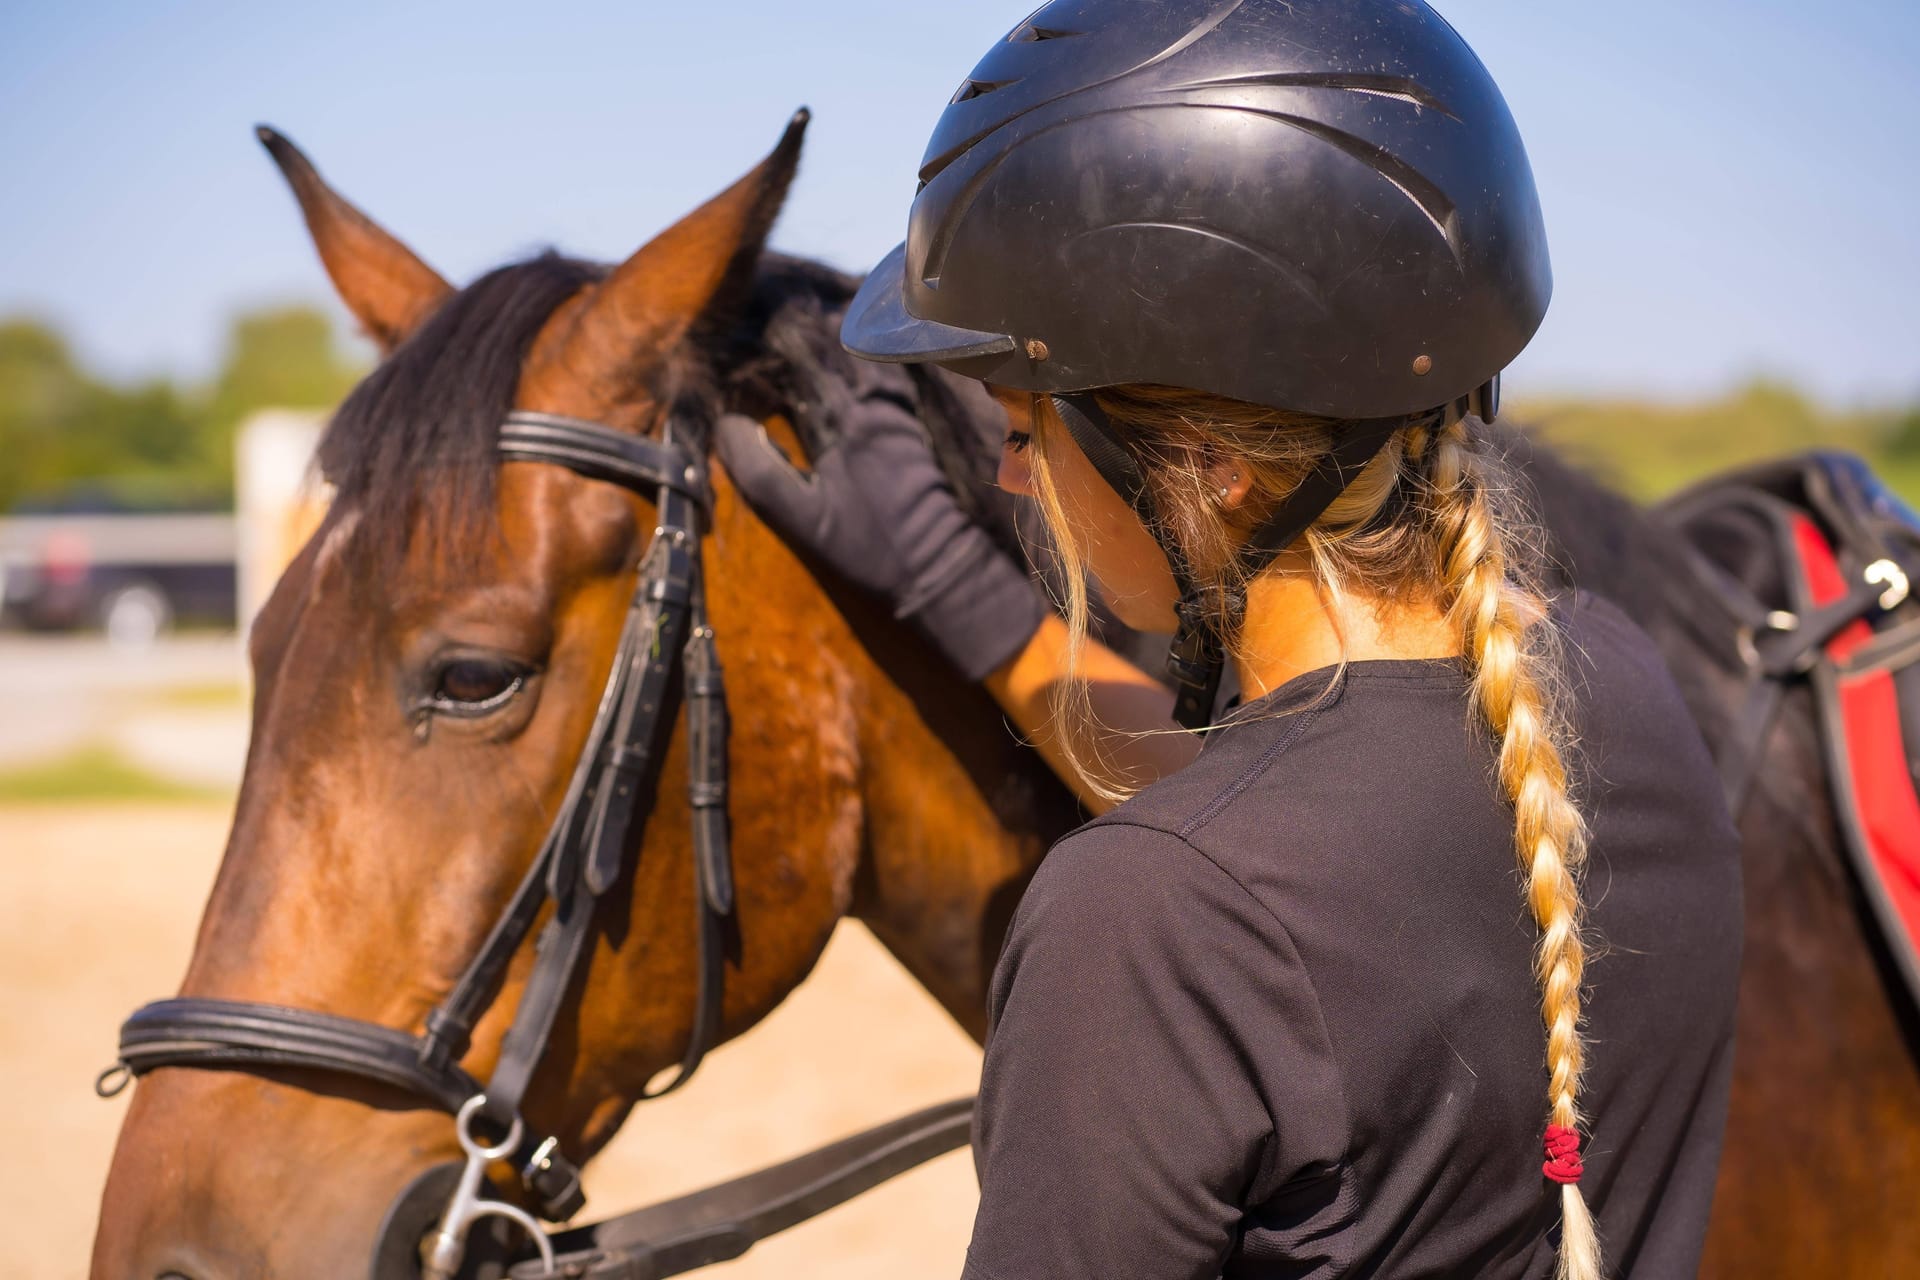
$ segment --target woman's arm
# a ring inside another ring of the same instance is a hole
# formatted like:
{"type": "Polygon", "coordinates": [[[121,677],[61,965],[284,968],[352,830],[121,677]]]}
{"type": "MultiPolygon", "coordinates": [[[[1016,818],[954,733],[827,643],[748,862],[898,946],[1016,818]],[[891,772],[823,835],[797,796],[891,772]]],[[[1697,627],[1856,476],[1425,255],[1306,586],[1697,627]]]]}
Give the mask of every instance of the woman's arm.
{"type": "MultiPolygon", "coordinates": [[[[799,412],[822,416],[813,435],[833,442],[802,472],[771,442],[759,423],[735,415],[720,419],[716,448],[736,486],[779,534],[892,606],[895,615],[910,622],[966,677],[982,682],[1062,778],[1096,812],[1112,806],[1071,765],[1054,723],[1051,698],[1067,677],[1068,634],[1026,566],[1016,562],[964,514],[913,410],[913,385],[895,369],[863,364],[848,381],[817,370],[799,412]]],[[[1140,787],[1191,762],[1199,743],[1173,726],[1170,695],[1152,678],[1112,650],[1089,640],[1077,671],[1100,722],[1110,730],[1096,742],[1079,744],[1078,757],[1108,786],[1140,787]]]]}
{"type": "MultiPolygon", "coordinates": [[[[1085,682],[1095,721],[1104,729],[1098,741],[1080,744],[1079,762],[1110,789],[1135,790],[1188,765],[1199,752],[1200,739],[1177,728],[1172,717],[1173,693],[1129,660],[1091,638],[1082,649],[1077,676],[1085,682]]],[[[1069,632],[1063,620],[1048,614],[1025,646],[1011,659],[985,677],[985,686],[1019,729],[1088,808],[1097,815],[1114,804],[1096,791],[1070,761],[1054,713],[1054,700],[1068,673],[1069,632]]]]}

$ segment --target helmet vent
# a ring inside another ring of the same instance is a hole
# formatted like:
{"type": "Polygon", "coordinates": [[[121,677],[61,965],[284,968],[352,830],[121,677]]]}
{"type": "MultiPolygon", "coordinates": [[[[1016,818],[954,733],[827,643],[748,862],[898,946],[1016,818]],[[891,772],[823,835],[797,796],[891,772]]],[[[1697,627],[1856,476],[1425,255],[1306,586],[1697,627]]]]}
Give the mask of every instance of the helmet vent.
{"type": "Polygon", "coordinates": [[[1016,82],[1011,80],[999,81],[982,81],[970,79],[966,80],[951,100],[952,104],[958,104],[984,96],[1016,82]]]}
{"type": "Polygon", "coordinates": [[[1266,86],[1280,88],[1333,89],[1402,101],[1421,108],[1433,110],[1455,121],[1459,117],[1440,99],[1418,82],[1407,77],[1352,73],[1296,73],[1276,72],[1212,78],[1188,82],[1179,87],[1186,89],[1222,89],[1266,86]]]}
{"type": "Polygon", "coordinates": [[[1059,28],[1053,28],[1041,26],[1029,21],[1014,30],[1007,38],[1007,43],[1028,43],[1074,37],[1085,33],[1059,28]]]}
{"type": "Polygon", "coordinates": [[[1425,106],[1430,105],[1421,99],[1403,91],[1381,89],[1363,86],[1352,86],[1352,91],[1369,95],[1390,98],[1406,102],[1418,106],[1425,106]]]}

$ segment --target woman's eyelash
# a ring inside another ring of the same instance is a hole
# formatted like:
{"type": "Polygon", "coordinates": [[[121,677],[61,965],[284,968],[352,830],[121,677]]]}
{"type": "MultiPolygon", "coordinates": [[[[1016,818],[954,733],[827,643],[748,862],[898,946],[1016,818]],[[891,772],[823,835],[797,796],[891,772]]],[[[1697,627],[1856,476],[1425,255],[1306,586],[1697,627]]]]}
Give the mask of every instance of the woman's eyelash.
{"type": "Polygon", "coordinates": [[[1005,440],[1005,445],[1016,453],[1024,452],[1030,445],[1032,441],[1032,433],[1015,430],[1008,433],[1005,440]]]}

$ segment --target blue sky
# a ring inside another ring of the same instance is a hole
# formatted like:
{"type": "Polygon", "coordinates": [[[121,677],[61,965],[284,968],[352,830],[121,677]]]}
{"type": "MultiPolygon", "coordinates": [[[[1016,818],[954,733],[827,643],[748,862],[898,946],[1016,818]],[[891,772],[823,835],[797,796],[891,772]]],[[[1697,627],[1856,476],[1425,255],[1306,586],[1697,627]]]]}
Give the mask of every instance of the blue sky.
{"type": "MultiPolygon", "coordinates": [[[[0,6],[0,314],[27,310],[61,324],[88,358],[114,374],[202,374],[216,363],[225,320],[237,306],[328,296],[293,206],[249,126],[270,121],[305,148],[334,183],[456,281],[545,244],[617,259],[753,164],[800,103],[816,111],[802,173],[774,243],[862,271],[901,238],[923,142],[951,91],[990,43],[1025,15],[1029,0],[707,0],[703,3],[254,3],[106,1],[0,6]]],[[[1913,0],[1614,0],[1443,0],[1439,5],[1494,71],[1526,136],[1545,206],[1558,283],[1552,313],[1508,384],[1513,395],[1577,390],[1707,396],[1758,372],[1792,379],[1836,404],[1920,399],[1920,4],[1913,0]]]]}

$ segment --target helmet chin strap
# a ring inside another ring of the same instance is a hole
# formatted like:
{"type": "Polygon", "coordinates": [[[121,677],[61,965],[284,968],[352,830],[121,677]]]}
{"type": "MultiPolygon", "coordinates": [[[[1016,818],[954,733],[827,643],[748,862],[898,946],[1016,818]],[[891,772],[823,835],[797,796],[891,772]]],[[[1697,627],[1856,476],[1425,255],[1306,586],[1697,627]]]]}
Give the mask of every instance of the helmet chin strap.
{"type": "MultiPolygon", "coordinates": [[[[1238,627],[1245,598],[1230,598],[1211,608],[1204,590],[1197,585],[1190,565],[1165,528],[1138,460],[1090,393],[1054,393],[1050,399],[1075,442],[1107,484],[1128,502],[1165,553],[1179,592],[1176,608],[1178,623],[1166,666],[1176,694],[1174,717],[1183,728],[1200,729],[1211,724],[1225,658],[1223,628],[1238,627]]],[[[1335,445],[1264,523],[1255,530],[1239,556],[1249,576],[1268,565],[1314,523],[1382,449],[1395,431],[1411,425],[1440,423],[1454,414],[1455,405],[1442,410],[1344,424],[1335,445]]]]}

